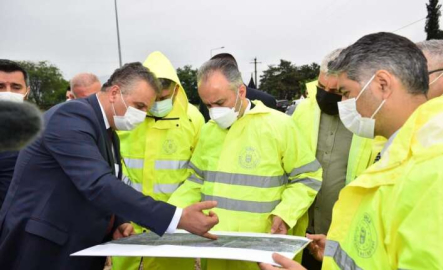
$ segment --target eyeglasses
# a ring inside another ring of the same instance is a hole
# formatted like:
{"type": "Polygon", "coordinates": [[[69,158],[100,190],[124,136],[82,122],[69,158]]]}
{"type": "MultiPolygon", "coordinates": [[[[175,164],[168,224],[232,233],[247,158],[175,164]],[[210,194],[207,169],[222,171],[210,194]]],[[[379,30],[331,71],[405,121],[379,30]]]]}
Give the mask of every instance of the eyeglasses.
{"type": "Polygon", "coordinates": [[[438,69],[436,70],[435,70],[428,72],[428,75],[430,75],[434,73],[441,72],[443,72],[443,69],[438,69]]]}
{"type": "MultiPolygon", "coordinates": [[[[435,83],[435,82],[443,76],[443,73],[442,73],[436,77],[433,81],[429,83],[429,87],[430,86],[435,83]]],[[[443,69],[438,69],[433,71],[432,71],[428,73],[429,75],[429,76],[434,73],[439,72],[443,72],[443,69]]]]}

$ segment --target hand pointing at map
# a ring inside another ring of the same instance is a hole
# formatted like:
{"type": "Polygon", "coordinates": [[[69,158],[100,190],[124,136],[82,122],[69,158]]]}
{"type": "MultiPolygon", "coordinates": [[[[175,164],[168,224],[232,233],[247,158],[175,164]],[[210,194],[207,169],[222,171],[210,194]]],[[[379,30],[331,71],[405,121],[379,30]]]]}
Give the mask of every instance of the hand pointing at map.
{"type": "Polygon", "coordinates": [[[179,229],[183,229],[191,233],[205,237],[214,240],[218,237],[207,232],[216,225],[219,221],[217,215],[213,212],[209,210],[209,215],[206,215],[201,211],[211,209],[217,206],[217,201],[206,201],[204,202],[197,203],[183,209],[183,212],[180,220],[178,226],[179,229]]]}

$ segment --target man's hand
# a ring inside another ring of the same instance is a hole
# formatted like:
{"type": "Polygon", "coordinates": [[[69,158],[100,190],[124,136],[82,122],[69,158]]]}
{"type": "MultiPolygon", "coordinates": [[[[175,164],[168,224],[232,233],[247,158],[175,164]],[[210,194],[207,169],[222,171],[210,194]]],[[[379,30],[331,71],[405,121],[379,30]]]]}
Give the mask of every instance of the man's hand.
{"type": "Polygon", "coordinates": [[[206,201],[204,202],[197,203],[183,209],[182,215],[178,224],[178,228],[183,229],[191,233],[205,237],[214,240],[218,237],[207,232],[219,222],[217,215],[213,212],[209,210],[209,215],[205,215],[202,211],[216,207],[217,203],[216,201],[206,201]]]}
{"type": "Polygon", "coordinates": [[[113,239],[116,240],[122,238],[127,237],[134,234],[134,230],[133,226],[129,223],[123,223],[114,231],[113,235],[113,239]]]}
{"type": "Polygon", "coordinates": [[[273,216],[273,223],[271,229],[271,234],[282,234],[286,235],[288,230],[288,226],[281,218],[277,216],[273,216]]]}
{"type": "Polygon", "coordinates": [[[305,268],[298,263],[275,252],[272,256],[275,262],[281,265],[283,267],[281,268],[273,266],[270,264],[263,263],[259,263],[259,265],[260,269],[265,270],[306,270],[305,268]]]}
{"type": "Polygon", "coordinates": [[[320,234],[316,234],[310,235],[312,234],[306,234],[307,238],[312,240],[313,241],[309,244],[308,248],[310,252],[316,260],[321,261],[323,261],[324,252],[325,248],[326,240],[326,235],[320,234]]]}

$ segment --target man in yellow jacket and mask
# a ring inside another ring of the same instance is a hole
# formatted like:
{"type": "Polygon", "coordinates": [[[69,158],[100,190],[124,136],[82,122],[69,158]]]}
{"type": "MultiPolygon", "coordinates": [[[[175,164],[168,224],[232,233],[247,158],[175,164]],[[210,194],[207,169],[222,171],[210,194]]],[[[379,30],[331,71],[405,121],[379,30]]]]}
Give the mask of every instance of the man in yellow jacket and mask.
{"type": "MultiPolygon", "coordinates": [[[[307,231],[310,234],[327,234],[331,222],[333,205],[337,201],[340,190],[347,184],[351,182],[367,168],[374,160],[381,149],[379,145],[383,143],[385,139],[378,139],[375,146],[373,140],[355,135],[344,126],[339,117],[338,103],[343,98],[338,92],[338,76],[328,75],[328,64],[336,59],[343,49],[337,49],[325,56],[321,64],[318,80],[307,84],[308,97],[299,104],[292,116],[301,133],[323,167],[323,177],[322,186],[314,202],[309,209],[309,223],[307,231]]],[[[302,264],[310,270],[321,269],[321,262],[312,257],[307,249],[303,253],[302,264]]]]}
{"type": "MultiPolygon", "coordinates": [[[[299,131],[289,116],[265,106],[260,102],[246,99],[246,88],[236,65],[227,59],[214,59],[205,63],[198,71],[198,89],[200,97],[209,109],[211,119],[202,129],[201,136],[190,163],[192,174],[172,196],[168,202],[181,207],[200,201],[213,200],[219,202],[214,211],[218,216],[221,223],[212,230],[219,231],[274,233],[286,234],[288,230],[298,226],[302,234],[306,228],[306,212],[313,201],[321,185],[321,167],[304,140],[298,137],[299,131]]],[[[206,269],[224,269],[237,270],[258,269],[257,264],[238,261],[216,260],[207,260],[206,269]]]]}
{"type": "MultiPolygon", "coordinates": [[[[418,47],[406,38],[390,33],[378,33],[365,36],[342,52],[336,61],[328,67],[339,75],[340,92],[346,97],[339,105],[343,123],[354,133],[367,136],[374,134],[390,138],[382,151],[381,159],[343,189],[333,211],[333,220],[326,239],[321,235],[309,236],[315,240],[310,249],[319,259],[323,258],[323,269],[443,269],[443,203],[441,199],[443,192],[443,170],[441,166],[443,162],[443,97],[427,101],[429,78],[425,57],[418,47]]],[[[283,263],[286,269],[301,269],[299,265],[276,255],[274,259],[283,263]]],[[[262,265],[262,269],[274,269],[269,265],[262,265]]]]}
{"type": "Polygon", "coordinates": [[[428,62],[428,71],[430,83],[429,84],[429,90],[427,95],[429,99],[435,98],[443,95],[443,40],[426,40],[415,44],[421,49],[425,56],[428,62]]]}
{"type": "MultiPolygon", "coordinates": [[[[184,90],[174,68],[170,62],[162,53],[157,51],[150,54],[145,61],[143,65],[153,72],[162,84],[162,93],[158,97],[148,113],[144,122],[132,132],[119,132],[121,155],[123,159],[123,181],[137,190],[158,200],[167,201],[171,195],[189,176],[187,165],[198,141],[200,130],[204,123],[203,117],[195,106],[189,103],[184,90]]],[[[139,269],[139,265],[143,264],[144,269],[194,269],[193,260],[162,258],[140,258],[128,257],[126,258],[113,258],[113,269],[129,270],[134,269],[139,269]]],[[[135,233],[147,232],[146,229],[134,224],[135,233]]]]}

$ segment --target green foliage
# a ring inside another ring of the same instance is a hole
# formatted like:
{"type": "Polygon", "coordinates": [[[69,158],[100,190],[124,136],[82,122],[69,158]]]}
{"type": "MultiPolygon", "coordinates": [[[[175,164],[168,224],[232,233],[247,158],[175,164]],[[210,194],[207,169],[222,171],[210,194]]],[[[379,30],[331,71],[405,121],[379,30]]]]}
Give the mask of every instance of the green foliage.
{"type": "Polygon", "coordinates": [[[65,95],[68,84],[68,81],[64,80],[60,70],[54,65],[46,61],[35,62],[25,61],[17,61],[28,73],[31,91],[30,89],[29,101],[33,102],[42,109],[47,109],[58,103],[65,101],[65,95]]]}
{"type": "Polygon", "coordinates": [[[280,60],[280,64],[278,66],[270,65],[267,70],[264,71],[260,78],[260,89],[272,95],[278,99],[298,99],[306,90],[306,83],[316,79],[318,77],[320,66],[315,63],[309,65],[297,66],[286,60],[280,60]]]}
{"type": "Polygon", "coordinates": [[[427,17],[425,28],[425,32],[427,33],[427,40],[436,39],[443,39],[443,32],[440,30],[439,25],[439,19],[441,15],[440,9],[441,7],[438,0],[429,0],[429,4],[426,4],[428,14],[427,17]]]}
{"type": "Polygon", "coordinates": [[[197,69],[193,69],[191,65],[186,65],[182,68],[178,68],[177,70],[177,74],[183,87],[184,88],[189,101],[191,104],[198,105],[199,103],[199,98],[197,88],[197,69]]]}

